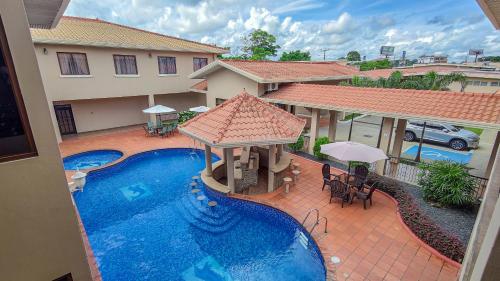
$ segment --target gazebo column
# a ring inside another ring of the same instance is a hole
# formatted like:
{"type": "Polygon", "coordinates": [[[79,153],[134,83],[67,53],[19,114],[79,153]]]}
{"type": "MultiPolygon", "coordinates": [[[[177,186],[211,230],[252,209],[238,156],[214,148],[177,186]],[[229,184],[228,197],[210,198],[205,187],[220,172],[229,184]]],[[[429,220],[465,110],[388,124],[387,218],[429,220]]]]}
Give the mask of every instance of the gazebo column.
{"type": "Polygon", "coordinates": [[[500,131],[497,131],[496,134],[495,142],[494,142],[491,153],[486,169],[485,173],[485,177],[488,177],[490,175],[497,152],[499,147],[500,141],[500,131]]]}
{"type": "Polygon", "coordinates": [[[274,172],[272,171],[275,166],[276,160],[276,145],[271,145],[269,146],[268,155],[268,162],[269,160],[268,167],[268,192],[272,192],[274,189],[274,172]]]}
{"type": "Polygon", "coordinates": [[[329,113],[329,120],[328,137],[330,142],[335,142],[336,130],[337,128],[338,112],[334,110],[330,110],[329,113]]]}
{"type": "Polygon", "coordinates": [[[281,157],[283,154],[283,144],[278,144],[277,146],[276,144],[277,150],[277,154],[275,163],[279,162],[281,158],[281,157]]]}
{"type": "Polygon", "coordinates": [[[227,176],[227,185],[231,193],[235,193],[235,189],[234,170],[234,161],[233,148],[224,148],[224,153],[226,157],[226,162],[227,176]]]}
{"type": "Polygon", "coordinates": [[[309,146],[308,150],[310,154],[313,154],[314,145],[319,132],[320,112],[320,110],[316,108],[312,108],[311,125],[309,145],[309,146]]]}
{"type": "MultiPolygon", "coordinates": [[[[155,101],[154,96],[155,95],[152,94],[148,95],[148,106],[150,107],[155,106],[155,101]]],[[[154,123],[152,124],[156,124],[156,115],[154,114],[150,114],[149,117],[150,121],[154,123]]]]}
{"type": "MultiPolygon", "coordinates": [[[[380,133],[380,144],[379,148],[387,155],[389,154],[390,145],[391,141],[394,123],[394,118],[390,118],[384,117],[382,123],[382,125],[380,133]]],[[[377,161],[376,168],[376,173],[380,175],[384,175],[385,160],[379,160],[381,161],[377,161]]]]}
{"type": "Polygon", "coordinates": [[[213,173],[212,168],[212,161],[211,152],[211,148],[209,145],[205,144],[205,154],[206,172],[207,176],[211,177],[213,173]]]}
{"type": "Polygon", "coordinates": [[[391,172],[391,176],[395,176],[397,171],[399,160],[400,154],[401,156],[403,142],[404,140],[405,132],[407,121],[406,119],[398,119],[395,135],[391,156],[394,157],[390,162],[391,167],[390,172],[391,172]]]}

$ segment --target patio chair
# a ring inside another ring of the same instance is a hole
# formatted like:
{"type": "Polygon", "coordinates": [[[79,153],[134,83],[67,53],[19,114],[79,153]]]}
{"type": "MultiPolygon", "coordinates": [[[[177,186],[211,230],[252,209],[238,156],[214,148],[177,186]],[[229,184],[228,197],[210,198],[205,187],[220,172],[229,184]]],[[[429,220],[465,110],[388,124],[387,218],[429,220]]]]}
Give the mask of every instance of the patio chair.
{"type": "Polygon", "coordinates": [[[355,167],[354,174],[349,176],[349,183],[351,184],[359,190],[362,190],[364,185],[366,182],[369,172],[368,168],[364,165],[360,165],[355,167]]]}
{"type": "Polygon", "coordinates": [[[329,164],[325,164],[322,166],[323,184],[322,191],[324,190],[325,186],[330,186],[330,182],[335,179],[339,178],[338,176],[330,173],[330,166],[329,164]]]}
{"type": "Polygon", "coordinates": [[[145,135],[148,136],[154,136],[155,134],[155,129],[151,127],[144,125],[143,128],[145,132],[145,135]]]}
{"type": "Polygon", "coordinates": [[[373,183],[369,188],[366,188],[364,185],[362,189],[357,191],[355,197],[361,200],[363,200],[363,206],[366,211],[366,203],[369,199],[370,203],[370,206],[372,206],[372,195],[373,193],[376,189],[378,185],[377,183],[373,183]],[[365,190],[368,189],[367,191],[365,190]]]}
{"type": "Polygon", "coordinates": [[[331,191],[330,202],[331,203],[333,198],[337,198],[341,199],[341,206],[343,209],[343,204],[348,201],[349,193],[349,189],[348,184],[347,184],[339,179],[335,179],[331,181],[330,182],[330,187],[331,191]]]}
{"type": "Polygon", "coordinates": [[[166,126],[162,127],[160,132],[159,133],[159,134],[162,138],[166,136],[170,133],[170,128],[169,126],[166,126]]]}

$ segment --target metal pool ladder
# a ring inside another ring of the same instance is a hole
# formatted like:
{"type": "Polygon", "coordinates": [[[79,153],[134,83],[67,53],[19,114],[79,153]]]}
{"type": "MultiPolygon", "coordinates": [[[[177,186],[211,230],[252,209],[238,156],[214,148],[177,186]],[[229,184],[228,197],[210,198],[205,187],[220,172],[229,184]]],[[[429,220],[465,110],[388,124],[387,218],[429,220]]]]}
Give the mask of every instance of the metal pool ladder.
{"type": "MultiPolygon", "coordinates": [[[[320,217],[319,212],[320,211],[316,208],[314,208],[309,210],[306,216],[302,222],[302,224],[305,228],[305,223],[312,212],[316,212],[316,218],[315,223],[314,223],[309,231],[309,232],[312,236],[312,234],[317,225],[319,225],[322,220],[326,221],[325,222],[325,224],[324,233],[328,233],[327,232],[328,219],[324,216],[320,217]]],[[[307,231],[307,228],[306,229],[307,231]]]]}

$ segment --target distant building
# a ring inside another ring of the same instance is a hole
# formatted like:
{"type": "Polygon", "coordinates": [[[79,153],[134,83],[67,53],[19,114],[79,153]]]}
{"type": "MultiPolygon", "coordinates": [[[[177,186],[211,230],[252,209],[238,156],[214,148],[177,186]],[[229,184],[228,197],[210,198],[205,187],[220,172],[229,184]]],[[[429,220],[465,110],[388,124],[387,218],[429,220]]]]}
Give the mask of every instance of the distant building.
{"type": "Polygon", "coordinates": [[[441,63],[448,63],[447,56],[441,55],[423,55],[418,58],[418,63],[421,64],[441,63]]]}

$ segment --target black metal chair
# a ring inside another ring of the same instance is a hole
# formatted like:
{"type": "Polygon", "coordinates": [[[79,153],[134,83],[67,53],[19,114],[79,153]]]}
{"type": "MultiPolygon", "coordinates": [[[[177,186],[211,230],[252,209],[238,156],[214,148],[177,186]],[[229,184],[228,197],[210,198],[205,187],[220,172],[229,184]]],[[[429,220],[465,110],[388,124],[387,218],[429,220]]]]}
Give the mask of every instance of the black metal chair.
{"type": "Polygon", "coordinates": [[[368,168],[364,165],[360,165],[355,167],[354,174],[349,176],[349,182],[355,187],[359,190],[362,190],[365,183],[366,183],[369,172],[368,168]]]}
{"type": "Polygon", "coordinates": [[[329,186],[332,180],[339,178],[337,177],[339,176],[330,173],[330,165],[328,164],[324,164],[322,167],[323,182],[322,191],[324,190],[325,186],[329,186]]]}
{"type": "Polygon", "coordinates": [[[348,201],[349,195],[349,185],[337,178],[331,181],[330,182],[330,187],[331,191],[330,202],[331,203],[333,198],[337,198],[341,199],[341,206],[343,209],[343,204],[348,201]]]}
{"type": "Polygon", "coordinates": [[[377,183],[373,183],[368,189],[368,191],[365,191],[366,188],[363,185],[362,189],[357,191],[356,193],[356,197],[361,200],[363,200],[363,206],[366,211],[366,203],[369,199],[370,203],[370,206],[372,206],[372,195],[373,193],[376,189],[378,185],[377,183]]]}

